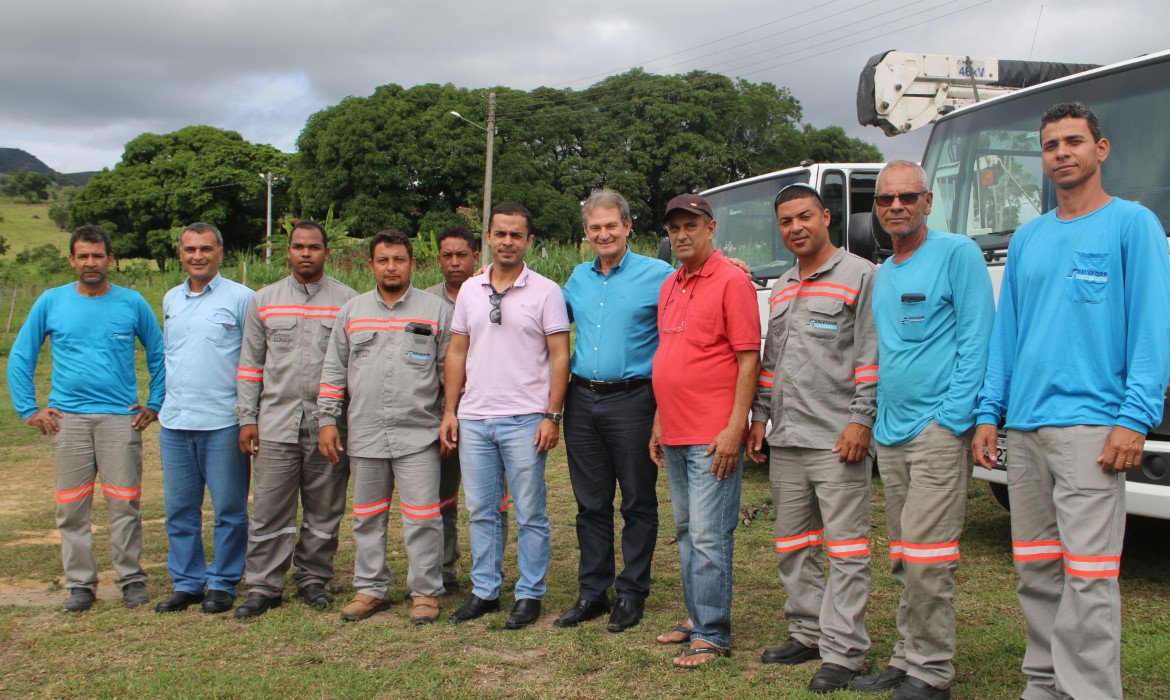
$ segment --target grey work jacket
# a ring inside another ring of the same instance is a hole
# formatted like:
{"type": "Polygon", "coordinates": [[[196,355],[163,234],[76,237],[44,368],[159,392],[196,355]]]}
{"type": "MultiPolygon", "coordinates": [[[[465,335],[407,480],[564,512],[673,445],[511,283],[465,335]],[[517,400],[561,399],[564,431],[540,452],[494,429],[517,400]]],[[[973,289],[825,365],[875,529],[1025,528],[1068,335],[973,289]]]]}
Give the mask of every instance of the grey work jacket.
{"type": "Polygon", "coordinates": [[[252,297],[245,315],[242,346],[236,384],[237,390],[236,414],[240,426],[257,424],[261,440],[293,444],[298,444],[302,421],[308,419],[310,435],[316,436],[318,428],[315,413],[321,369],[336,316],[341,307],[358,293],[332,277],[326,276],[317,284],[303,285],[290,276],[257,291],[252,297]]]}
{"type": "Polygon", "coordinates": [[[878,345],[871,307],[875,265],[841,249],[823,266],[803,280],[796,266],[774,284],[760,377],[752,412],[752,422],[773,422],[766,441],[772,446],[831,449],[849,422],[872,428],[876,415],[876,392],[878,373],[878,345]]]}
{"type": "Polygon", "coordinates": [[[449,341],[450,308],[441,298],[409,286],[403,297],[388,307],[376,289],[356,297],[340,309],[321,374],[317,416],[322,426],[335,424],[342,415],[348,397],[348,452],[351,457],[396,458],[419,452],[437,441],[442,414],[443,366],[449,341]]]}

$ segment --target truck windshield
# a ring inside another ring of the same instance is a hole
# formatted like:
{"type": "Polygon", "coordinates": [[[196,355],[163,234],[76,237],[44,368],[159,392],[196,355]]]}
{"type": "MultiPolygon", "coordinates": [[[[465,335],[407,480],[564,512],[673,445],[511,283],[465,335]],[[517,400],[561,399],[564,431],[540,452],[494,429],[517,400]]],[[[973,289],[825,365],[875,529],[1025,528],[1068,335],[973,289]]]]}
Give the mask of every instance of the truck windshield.
{"type": "Polygon", "coordinates": [[[725,255],[743,260],[751,266],[754,278],[763,279],[779,277],[793,265],[794,257],[784,246],[777,231],[776,215],[772,205],[776,195],[783,187],[796,183],[809,183],[810,175],[808,170],[758,181],[739,184],[704,195],[712,207],[717,223],[715,244],[725,255]]]}
{"type": "Polygon", "coordinates": [[[1148,65],[1118,69],[1045,89],[1007,96],[959,112],[935,125],[923,159],[934,196],[933,207],[927,223],[931,228],[969,235],[979,243],[991,261],[1003,254],[1014,229],[1057,206],[1052,186],[1043,175],[1038,131],[1040,118],[1047,108],[1059,102],[1080,101],[1091,107],[1102,121],[1103,135],[1111,141],[1111,152],[1102,169],[1104,190],[1117,197],[1137,201],[1154,211],[1165,227],[1170,223],[1170,146],[1170,131],[1165,126],[1165,115],[1170,113],[1170,60],[1148,65]]]}

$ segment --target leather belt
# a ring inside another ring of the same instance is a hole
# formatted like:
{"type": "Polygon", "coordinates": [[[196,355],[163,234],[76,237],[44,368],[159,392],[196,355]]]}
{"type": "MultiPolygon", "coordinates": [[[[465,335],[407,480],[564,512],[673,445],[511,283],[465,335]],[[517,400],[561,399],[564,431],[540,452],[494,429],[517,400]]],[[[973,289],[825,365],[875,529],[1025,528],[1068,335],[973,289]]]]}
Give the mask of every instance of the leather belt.
{"type": "Polygon", "coordinates": [[[596,393],[606,394],[633,390],[651,383],[651,379],[638,378],[607,382],[589,380],[576,375],[572,375],[572,383],[576,385],[587,389],[596,393]]]}

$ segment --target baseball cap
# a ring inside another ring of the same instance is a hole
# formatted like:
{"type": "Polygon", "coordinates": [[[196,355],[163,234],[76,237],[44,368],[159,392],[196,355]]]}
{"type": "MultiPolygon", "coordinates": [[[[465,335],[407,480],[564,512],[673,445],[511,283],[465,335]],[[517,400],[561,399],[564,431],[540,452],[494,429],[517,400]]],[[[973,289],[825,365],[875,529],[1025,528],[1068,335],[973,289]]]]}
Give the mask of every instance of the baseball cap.
{"type": "Polygon", "coordinates": [[[680,210],[695,214],[704,214],[710,218],[714,219],[713,212],[711,207],[705,198],[695,194],[680,194],[668,202],[664,216],[664,219],[668,218],[673,211],[680,210]]]}

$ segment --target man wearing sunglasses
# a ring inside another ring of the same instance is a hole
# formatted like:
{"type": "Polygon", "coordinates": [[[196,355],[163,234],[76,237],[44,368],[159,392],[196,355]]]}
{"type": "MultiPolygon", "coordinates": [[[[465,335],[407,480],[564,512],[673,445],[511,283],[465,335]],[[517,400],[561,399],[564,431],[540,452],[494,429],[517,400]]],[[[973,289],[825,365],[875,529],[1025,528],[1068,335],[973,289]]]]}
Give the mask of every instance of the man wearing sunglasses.
{"type": "Polygon", "coordinates": [[[970,470],[975,399],[983,380],[994,307],[991,283],[980,249],[970,238],[928,229],[926,222],[933,201],[921,166],[908,161],[892,161],[879,174],[875,198],[878,220],[893,239],[894,255],[880,266],[874,285],[873,306],[881,361],[874,437],[886,504],[892,572],[902,585],[896,620],[899,636],[887,669],[880,674],[854,677],[849,687],[872,692],[896,687],[895,700],[930,700],[950,698],[956,640],[953,600],[970,470]]]}
{"type": "Polygon", "coordinates": [[[783,242],[798,263],[773,285],[769,321],[748,446],[748,456],[760,464],[768,459],[761,451],[766,436],[771,449],[769,472],[776,511],[775,548],[779,556],[779,574],[788,598],[783,609],[790,636],[783,644],[763,651],[763,663],[796,664],[820,658],[823,662],[808,686],[813,692],[826,693],[845,688],[862,667],[870,642],[864,623],[870,588],[869,501],[872,460],[870,438],[877,407],[878,349],[871,307],[875,265],[832,245],[829,234],[830,214],[814,187],[796,183],[782,189],[775,199],[778,228],[783,242]],[[823,571],[826,551],[831,572],[826,585],[823,571]]]}
{"type": "Polygon", "coordinates": [[[507,202],[492,209],[486,241],[493,259],[484,274],[464,284],[457,298],[451,325],[452,338],[446,361],[445,403],[440,435],[445,450],[458,449],[470,522],[470,540],[472,552],[471,591],[463,605],[448,618],[455,623],[474,619],[500,609],[501,561],[503,548],[501,503],[505,479],[512,496],[518,524],[518,578],[515,588],[515,604],[505,626],[509,629],[520,629],[538,620],[545,591],[550,552],[550,529],[546,506],[545,465],[547,454],[557,443],[569,371],[568,316],[559,285],[527,268],[523,257],[535,238],[531,213],[522,205],[507,202]]]}
{"type": "Polygon", "coordinates": [[[400,231],[386,230],[374,235],[369,242],[369,267],[376,281],[375,289],[349,300],[338,312],[320,377],[317,417],[320,425],[318,441],[321,454],[336,466],[343,452],[349,456],[354,485],[353,493],[354,579],[355,597],[341,612],[342,621],[358,621],[388,607],[391,573],[386,561],[386,527],[393,490],[398,486],[404,544],[409,562],[406,584],[413,603],[408,617],[413,624],[428,624],[439,617],[438,598],[445,593],[441,574],[442,530],[439,514],[440,451],[436,437],[442,411],[443,360],[449,341],[450,308],[439,298],[410,285],[415,262],[411,240],[400,231]],[[337,426],[344,410],[349,434],[344,446],[337,426]]]}

